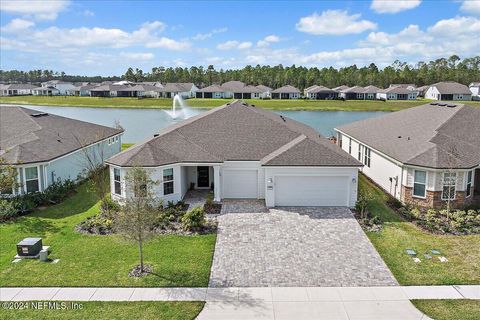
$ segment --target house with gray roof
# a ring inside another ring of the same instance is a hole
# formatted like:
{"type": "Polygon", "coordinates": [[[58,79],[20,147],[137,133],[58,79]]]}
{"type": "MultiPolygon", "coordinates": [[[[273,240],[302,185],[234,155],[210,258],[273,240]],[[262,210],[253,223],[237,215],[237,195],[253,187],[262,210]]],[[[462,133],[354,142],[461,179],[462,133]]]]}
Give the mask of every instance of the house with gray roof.
{"type": "Polygon", "coordinates": [[[363,173],[394,197],[404,202],[427,207],[443,208],[449,200],[454,206],[461,207],[480,200],[480,125],[480,108],[457,103],[434,102],[416,107],[356,122],[336,128],[337,142],[343,150],[354,156],[364,164],[363,173]]]}
{"type": "Polygon", "coordinates": [[[473,82],[469,84],[469,89],[471,92],[472,96],[472,100],[479,101],[480,101],[480,82],[473,82]]]}
{"type": "Polygon", "coordinates": [[[308,99],[322,100],[326,100],[337,99],[338,97],[338,92],[332,89],[322,86],[315,85],[308,88],[304,90],[304,96],[308,99]]]}
{"type": "Polygon", "coordinates": [[[41,96],[56,96],[61,94],[59,89],[56,88],[52,86],[39,86],[41,87],[36,87],[31,89],[32,95],[41,96]]]}
{"type": "Polygon", "coordinates": [[[14,84],[0,85],[0,96],[10,96],[27,95],[31,95],[32,93],[32,89],[36,88],[36,86],[34,85],[29,84],[17,83],[18,84],[14,84]]]}
{"type": "Polygon", "coordinates": [[[271,97],[271,93],[273,90],[273,89],[267,86],[263,85],[258,85],[255,87],[259,90],[260,94],[259,95],[260,99],[270,99],[271,97]]]}
{"type": "Polygon", "coordinates": [[[450,81],[446,81],[444,82],[440,82],[433,84],[426,90],[425,95],[425,99],[439,100],[450,101],[468,101],[472,100],[472,93],[469,88],[465,85],[456,82],[450,81]]]}
{"type": "Polygon", "coordinates": [[[368,85],[370,86],[366,86],[363,91],[365,101],[366,100],[373,100],[377,99],[377,94],[383,90],[373,85],[368,85]]]}
{"type": "Polygon", "coordinates": [[[416,100],[416,99],[418,95],[418,91],[409,89],[407,87],[401,86],[392,86],[386,89],[380,90],[377,93],[377,99],[386,100],[416,100]]]}
{"type": "Polygon", "coordinates": [[[18,180],[20,187],[15,190],[1,190],[2,194],[20,194],[43,191],[54,182],[67,179],[74,180],[85,175],[89,165],[89,158],[93,163],[100,164],[106,159],[120,152],[123,129],[112,128],[41,112],[21,107],[0,107],[0,157],[4,163],[15,166],[18,172],[18,180]]]}
{"type": "Polygon", "coordinates": [[[192,83],[166,83],[163,87],[161,91],[162,91],[162,96],[166,98],[172,98],[176,95],[178,95],[184,99],[193,98],[196,96],[196,92],[200,89],[192,83]]]}
{"type": "Polygon", "coordinates": [[[341,91],[349,88],[349,86],[344,85],[340,85],[342,86],[339,86],[332,89],[336,91],[339,92],[341,91]]]}
{"type": "Polygon", "coordinates": [[[212,85],[197,90],[196,94],[196,98],[214,98],[218,99],[227,98],[231,98],[231,97],[225,88],[221,87],[221,86],[216,84],[212,84],[212,85]]]}
{"type": "Polygon", "coordinates": [[[112,198],[121,201],[131,195],[131,186],[126,185],[125,176],[132,167],[140,167],[145,168],[151,179],[159,182],[152,190],[158,199],[165,202],[182,200],[188,189],[213,189],[215,200],[228,199],[264,199],[267,206],[354,206],[357,198],[357,173],[362,164],[325,138],[320,136],[312,127],[274,113],[237,100],[166,128],[146,141],[138,144],[116,155],[109,159],[112,198]]]}
{"type": "Polygon", "coordinates": [[[59,95],[68,95],[69,93],[68,91],[74,88],[75,86],[73,83],[61,80],[52,80],[41,83],[41,87],[49,88],[53,87],[59,91],[59,95]]]}
{"type": "Polygon", "coordinates": [[[272,99],[299,99],[301,96],[301,91],[298,89],[290,85],[286,85],[272,91],[271,95],[272,99]]]}
{"type": "Polygon", "coordinates": [[[339,97],[345,100],[363,100],[364,98],[364,94],[365,88],[364,88],[360,86],[354,86],[339,91],[339,97]]]}
{"type": "Polygon", "coordinates": [[[96,84],[86,83],[83,83],[78,85],[73,88],[68,90],[68,92],[70,95],[77,96],[90,96],[91,94],[91,89],[93,89],[100,85],[96,84]]]}

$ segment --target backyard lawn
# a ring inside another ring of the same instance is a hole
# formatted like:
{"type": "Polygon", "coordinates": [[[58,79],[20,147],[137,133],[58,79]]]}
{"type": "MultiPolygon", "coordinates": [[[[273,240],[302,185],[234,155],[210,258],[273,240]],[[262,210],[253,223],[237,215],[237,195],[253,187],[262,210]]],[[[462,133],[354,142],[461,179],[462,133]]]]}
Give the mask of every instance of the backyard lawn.
{"type": "MultiPolygon", "coordinates": [[[[428,102],[427,100],[405,101],[386,101],[388,102],[361,100],[357,101],[353,100],[348,101],[334,100],[271,100],[247,99],[246,101],[257,106],[274,110],[312,110],[335,111],[397,111],[403,109],[420,105],[428,102]]],[[[28,104],[35,105],[68,106],[84,107],[117,108],[125,108],[168,109],[172,107],[172,99],[162,98],[157,99],[151,98],[142,99],[132,98],[109,98],[87,97],[65,96],[15,96],[11,97],[0,97],[0,103],[28,104]]],[[[187,99],[187,105],[196,108],[214,108],[234,100],[230,99],[195,99],[187,99]]],[[[480,106],[480,102],[468,101],[469,104],[480,106]]]]}
{"type": "Polygon", "coordinates": [[[421,311],[433,319],[438,320],[476,320],[480,319],[480,300],[412,300],[412,303],[421,311]]]}
{"type": "Polygon", "coordinates": [[[369,238],[398,281],[402,285],[440,285],[463,284],[480,284],[480,235],[466,236],[458,236],[436,235],[423,231],[411,223],[404,220],[395,212],[385,205],[387,195],[362,175],[360,179],[360,188],[368,188],[376,198],[369,203],[369,210],[383,221],[383,229],[379,232],[366,232],[369,238]],[[424,259],[423,253],[432,249],[438,249],[449,261],[442,264],[435,255],[431,260],[424,259]],[[405,252],[406,249],[414,249],[419,255],[421,262],[416,264],[405,252]]]}
{"type": "Polygon", "coordinates": [[[0,313],[0,319],[33,319],[37,320],[46,319],[52,320],[59,319],[103,319],[107,320],[124,319],[144,319],[151,320],[155,319],[168,320],[191,320],[195,318],[203,308],[204,302],[75,302],[82,305],[83,309],[71,310],[57,310],[51,309],[35,310],[31,309],[23,310],[2,310],[0,313]]]}
{"type": "Polygon", "coordinates": [[[140,278],[130,278],[127,273],[138,263],[138,249],[134,243],[124,241],[118,236],[113,235],[105,236],[79,234],[73,228],[84,219],[98,212],[99,205],[94,194],[88,191],[87,184],[79,186],[78,192],[62,203],[20,218],[10,223],[0,224],[0,286],[9,286],[144,286],[174,287],[191,286],[207,286],[216,237],[214,234],[197,236],[157,236],[144,247],[145,262],[152,265],[154,274],[140,278]],[[23,260],[18,263],[11,263],[16,252],[16,243],[26,237],[43,237],[43,245],[51,246],[50,259],[60,259],[58,263],[47,263],[36,260],[23,260]]]}

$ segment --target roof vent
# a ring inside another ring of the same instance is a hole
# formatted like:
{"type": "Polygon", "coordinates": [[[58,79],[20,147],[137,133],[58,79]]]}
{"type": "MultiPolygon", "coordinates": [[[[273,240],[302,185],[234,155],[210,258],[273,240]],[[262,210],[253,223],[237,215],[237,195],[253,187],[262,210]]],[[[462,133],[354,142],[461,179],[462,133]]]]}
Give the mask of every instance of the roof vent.
{"type": "Polygon", "coordinates": [[[403,136],[398,136],[399,139],[403,138],[401,137],[403,136]]]}
{"type": "Polygon", "coordinates": [[[280,117],[285,123],[286,121],[286,120],[284,116],[282,115],[280,115],[280,117]]]}
{"type": "Polygon", "coordinates": [[[36,118],[46,116],[48,116],[48,113],[34,113],[32,114],[31,115],[31,116],[36,118]]]}
{"type": "Polygon", "coordinates": [[[458,106],[454,104],[453,104],[447,104],[447,107],[452,108],[454,108],[458,106]]]}
{"type": "Polygon", "coordinates": [[[251,104],[251,107],[255,107],[255,105],[253,104],[251,104]]]}
{"type": "Polygon", "coordinates": [[[433,102],[431,103],[429,104],[431,105],[438,105],[438,102],[433,102]]]}
{"type": "Polygon", "coordinates": [[[243,102],[242,103],[243,106],[247,106],[247,103],[243,102]]]}
{"type": "Polygon", "coordinates": [[[159,136],[158,132],[157,134],[154,134],[153,137],[158,137],[159,136]]]}
{"type": "Polygon", "coordinates": [[[437,105],[441,106],[445,106],[448,104],[444,103],[440,103],[437,105]]]}

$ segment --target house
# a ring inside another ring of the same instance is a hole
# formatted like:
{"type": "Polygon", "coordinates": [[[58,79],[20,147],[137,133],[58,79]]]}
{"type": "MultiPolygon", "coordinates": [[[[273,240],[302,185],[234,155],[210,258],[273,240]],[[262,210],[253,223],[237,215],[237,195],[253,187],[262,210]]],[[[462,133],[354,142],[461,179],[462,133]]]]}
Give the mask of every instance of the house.
{"type": "Polygon", "coordinates": [[[417,97],[422,97],[422,98],[424,97],[426,92],[430,86],[426,85],[424,86],[423,86],[416,88],[417,93],[418,93],[417,97]]]}
{"type": "Polygon", "coordinates": [[[345,85],[341,85],[341,86],[336,87],[331,90],[333,90],[338,92],[339,94],[340,92],[340,91],[344,90],[349,88],[349,87],[345,85]]]}
{"type": "Polygon", "coordinates": [[[68,82],[60,80],[51,80],[46,82],[41,83],[41,86],[47,88],[53,87],[59,91],[59,95],[65,95],[69,94],[68,90],[72,90],[75,86],[70,82],[68,82]]]}
{"type": "Polygon", "coordinates": [[[272,91],[271,95],[272,99],[299,99],[301,94],[300,90],[290,85],[286,85],[272,91]]]}
{"type": "MultiPolygon", "coordinates": [[[[116,85],[119,87],[116,91],[116,97],[142,97],[157,98],[160,96],[163,89],[149,84],[136,84],[134,85],[116,85]]],[[[111,92],[115,90],[110,90],[111,92]]]]}
{"type": "Polygon", "coordinates": [[[377,95],[382,89],[372,85],[368,85],[370,86],[365,87],[363,92],[365,101],[366,100],[373,100],[377,99],[377,95]]]}
{"type": "Polygon", "coordinates": [[[461,104],[451,104],[435,102],[356,122],[336,128],[338,143],[342,149],[364,162],[363,173],[394,197],[405,203],[411,203],[421,206],[439,208],[445,206],[447,201],[451,200],[452,205],[460,207],[480,199],[480,112],[480,108],[461,104]]]}
{"type": "Polygon", "coordinates": [[[412,91],[417,89],[415,84],[391,84],[390,83],[389,88],[398,87],[404,88],[412,91]]]}
{"type": "Polygon", "coordinates": [[[377,95],[377,99],[386,100],[416,100],[418,93],[419,92],[415,90],[411,90],[400,86],[396,87],[390,87],[386,89],[378,91],[377,95]]]}
{"type": "Polygon", "coordinates": [[[41,96],[55,96],[60,95],[60,92],[57,88],[53,87],[46,87],[40,86],[42,87],[38,87],[31,89],[32,95],[41,96]]]}
{"type": "Polygon", "coordinates": [[[131,97],[133,92],[125,89],[131,88],[131,86],[127,85],[104,84],[94,88],[90,89],[90,95],[93,97],[131,97]]]}
{"type": "Polygon", "coordinates": [[[267,86],[263,85],[257,85],[256,87],[259,91],[260,92],[259,95],[260,99],[270,99],[271,97],[271,93],[273,89],[267,86]]]}
{"type": "Polygon", "coordinates": [[[68,179],[75,180],[79,177],[84,176],[88,167],[88,157],[92,161],[98,163],[120,152],[123,129],[116,129],[36,111],[21,107],[0,107],[0,157],[8,164],[15,166],[18,172],[18,178],[19,188],[14,190],[2,190],[3,194],[21,194],[42,191],[56,181],[68,179]]]}
{"type": "Polygon", "coordinates": [[[430,85],[430,86],[425,93],[425,99],[442,100],[456,101],[463,100],[467,101],[472,99],[472,93],[469,88],[465,85],[456,82],[450,81],[440,82],[430,85]]]}
{"type": "Polygon", "coordinates": [[[215,202],[224,199],[265,199],[266,206],[354,206],[357,198],[357,175],[360,163],[306,125],[277,114],[237,100],[168,127],[147,141],[132,147],[109,159],[112,198],[121,201],[129,196],[131,188],[126,184],[125,177],[130,168],[139,166],[146,169],[151,179],[159,182],[152,191],[158,200],[175,202],[181,200],[189,189],[213,189],[215,202]]]}
{"type": "Polygon", "coordinates": [[[27,95],[31,95],[32,93],[32,89],[36,88],[36,86],[29,84],[23,84],[19,83],[17,84],[12,84],[2,85],[0,88],[0,95],[3,96],[10,96],[27,95]]]}
{"type": "Polygon", "coordinates": [[[356,86],[340,90],[339,95],[339,97],[345,100],[363,100],[364,98],[364,94],[365,88],[359,86],[356,86]]]}
{"type": "Polygon", "coordinates": [[[324,100],[338,99],[338,92],[332,89],[322,86],[316,86],[306,91],[306,93],[305,97],[309,99],[324,100]]]}
{"type": "Polygon", "coordinates": [[[68,90],[68,94],[76,96],[90,96],[91,94],[91,89],[93,89],[97,87],[99,85],[95,84],[91,84],[87,83],[88,84],[81,84],[76,86],[72,89],[70,89],[68,90]]]}
{"type": "Polygon", "coordinates": [[[303,96],[307,98],[311,98],[308,93],[312,90],[319,87],[318,85],[313,85],[311,86],[310,86],[304,89],[303,92],[303,96]]]}
{"type": "Polygon", "coordinates": [[[197,90],[196,94],[196,98],[229,98],[231,97],[225,89],[218,85],[214,84],[207,87],[197,90]]]}
{"type": "Polygon", "coordinates": [[[196,93],[199,89],[192,83],[166,83],[162,90],[163,97],[168,98],[172,98],[176,95],[178,95],[184,99],[193,98],[196,96],[196,93]]]}
{"type": "Polygon", "coordinates": [[[472,82],[474,83],[470,83],[469,88],[470,92],[471,90],[472,100],[480,101],[480,82],[472,82]]]}

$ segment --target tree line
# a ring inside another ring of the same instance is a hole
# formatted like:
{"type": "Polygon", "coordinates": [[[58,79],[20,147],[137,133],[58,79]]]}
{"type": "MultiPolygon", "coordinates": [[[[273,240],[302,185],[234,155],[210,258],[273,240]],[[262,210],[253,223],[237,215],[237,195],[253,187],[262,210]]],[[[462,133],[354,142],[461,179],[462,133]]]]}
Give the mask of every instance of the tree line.
{"type": "Polygon", "coordinates": [[[148,72],[138,69],[129,68],[121,77],[97,77],[75,76],[43,70],[38,70],[25,72],[16,70],[6,71],[0,70],[0,81],[12,81],[33,82],[60,79],[67,81],[85,81],[126,80],[136,82],[146,81],[171,82],[192,82],[201,87],[216,83],[220,84],[231,80],[238,80],[253,85],[262,84],[273,88],[277,88],[287,84],[292,85],[302,90],[310,85],[319,84],[332,88],[341,85],[358,86],[374,85],[380,87],[387,87],[393,83],[411,83],[421,86],[448,80],[465,84],[480,81],[480,56],[461,59],[458,55],[453,55],[448,58],[442,58],[426,62],[421,61],[413,65],[398,60],[383,69],[378,68],[374,63],[363,67],[355,65],[340,68],[322,67],[285,66],[281,65],[272,66],[248,65],[241,69],[216,69],[212,64],[207,67],[199,66],[193,66],[189,68],[175,67],[154,67],[148,72]]]}

